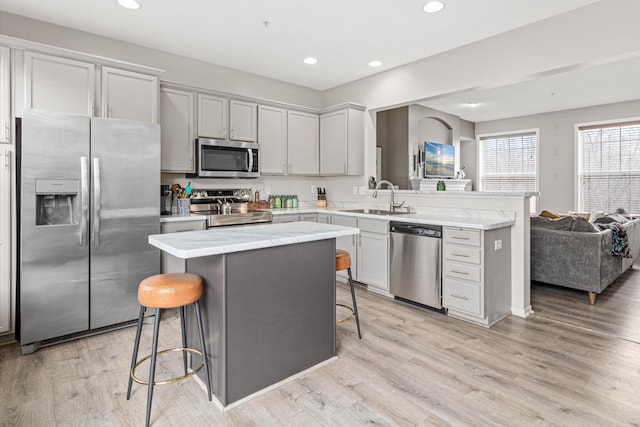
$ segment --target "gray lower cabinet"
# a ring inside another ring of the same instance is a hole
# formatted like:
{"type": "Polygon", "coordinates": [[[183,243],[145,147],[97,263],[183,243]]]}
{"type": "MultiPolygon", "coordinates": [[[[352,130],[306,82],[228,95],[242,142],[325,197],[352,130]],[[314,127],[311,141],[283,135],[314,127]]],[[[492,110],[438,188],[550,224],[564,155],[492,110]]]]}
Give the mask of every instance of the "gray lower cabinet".
{"type": "Polygon", "coordinates": [[[277,215],[273,215],[272,222],[273,223],[281,223],[292,222],[296,222],[300,220],[298,214],[275,214],[277,215]]]}
{"type": "MultiPolygon", "coordinates": [[[[370,290],[388,292],[389,286],[389,221],[338,215],[331,215],[331,224],[360,228],[360,234],[356,236],[341,237],[336,239],[336,248],[346,250],[350,253],[352,262],[352,276],[354,280],[368,285],[370,290]]],[[[337,272],[338,277],[347,278],[347,272],[337,272]]]]}
{"type": "MultiPolygon", "coordinates": [[[[161,223],[161,234],[180,232],[203,230],[206,229],[206,220],[202,219],[177,221],[161,223]]],[[[161,272],[164,273],[185,272],[185,260],[166,253],[165,251],[161,251],[161,272]]]]}
{"type": "Polygon", "coordinates": [[[448,309],[448,314],[486,326],[490,326],[510,313],[511,305],[511,256],[510,227],[484,231],[480,230],[451,227],[443,227],[443,306],[448,309]]]}

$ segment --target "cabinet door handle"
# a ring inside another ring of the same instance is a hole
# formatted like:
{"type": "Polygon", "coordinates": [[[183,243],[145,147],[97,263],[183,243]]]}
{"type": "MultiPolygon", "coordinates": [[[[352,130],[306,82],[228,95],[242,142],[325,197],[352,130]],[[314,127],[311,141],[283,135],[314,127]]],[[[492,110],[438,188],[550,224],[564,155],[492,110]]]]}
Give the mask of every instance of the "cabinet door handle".
{"type": "Polygon", "coordinates": [[[463,240],[469,240],[469,238],[467,237],[452,236],[452,239],[463,240]]]}
{"type": "Polygon", "coordinates": [[[235,130],[233,127],[230,131],[230,137],[233,138],[235,137],[235,130]]]}
{"type": "Polygon", "coordinates": [[[362,238],[360,234],[358,237],[359,242],[359,246],[362,247],[362,238]]]}
{"type": "Polygon", "coordinates": [[[451,297],[461,299],[466,301],[470,299],[469,298],[465,296],[456,294],[451,294],[451,297]]]}
{"type": "Polygon", "coordinates": [[[352,245],[355,246],[356,246],[356,235],[352,235],[352,245]]]}
{"type": "Polygon", "coordinates": [[[469,275],[469,273],[467,272],[455,270],[451,270],[452,273],[463,275],[469,275]]]}
{"type": "Polygon", "coordinates": [[[5,142],[9,142],[9,126],[8,122],[5,122],[4,124],[4,128],[5,142]]]}
{"type": "Polygon", "coordinates": [[[465,254],[452,253],[451,255],[453,256],[467,258],[470,256],[465,254]]]}

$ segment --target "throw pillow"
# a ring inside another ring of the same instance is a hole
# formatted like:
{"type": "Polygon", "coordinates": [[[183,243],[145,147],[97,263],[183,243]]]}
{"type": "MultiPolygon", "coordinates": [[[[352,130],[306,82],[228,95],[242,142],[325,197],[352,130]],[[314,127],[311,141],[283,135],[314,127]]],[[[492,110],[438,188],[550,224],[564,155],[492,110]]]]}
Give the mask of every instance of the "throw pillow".
{"type": "Polygon", "coordinates": [[[539,216],[537,217],[532,217],[530,223],[531,227],[543,228],[548,229],[570,231],[573,221],[573,217],[569,216],[557,218],[548,218],[539,216]]]}
{"type": "Polygon", "coordinates": [[[571,226],[571,231],[582,232],[598,232],[600,231],[597,226],[596,226],[587,220],[581,217],[575,217],[571,226]]]}
{"type": "Polygon", "coordinates": [[[563,215],[559,215],[546,210],[544,210],[538,215],[541,217],[549,218],[554,219],[561,218],[562,216],[563,215]]]}

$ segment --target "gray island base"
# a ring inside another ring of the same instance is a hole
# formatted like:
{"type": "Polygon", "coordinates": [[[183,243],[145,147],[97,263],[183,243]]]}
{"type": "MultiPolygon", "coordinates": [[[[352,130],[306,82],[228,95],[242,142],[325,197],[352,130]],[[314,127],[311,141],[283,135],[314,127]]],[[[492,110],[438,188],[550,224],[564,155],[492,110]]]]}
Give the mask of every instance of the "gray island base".
{"type": "MultiPolygon", "coordinates": [[[[358,234],[358,229],[317,223],[289,223],[180,233],[150,236],[149,242],[174,255],[181,254],[186,260],[186,271],[202,276],[205,289],[201,304],[214,395],[222,406],[226,407],[270,386],[335,357],[335,236],[358,234]],[[194,241],[205,242],[208,238],[215,247],[210,255],[200,247],[194,248],[194,241]],[[264,239],[275,234],[281,239],[267,238],[272,244],[266,244],[264,239]],[[247,240],[253,235],[256,244],[238,241],[247,240]],[[234,243],[222,248],[224,239],[234,243]]],[[[197,325],[191,310],[187,310],[187,343],[197,343],[197,325]]],[[[199,356],[193,355],[192,366],[200,366],[199,356]]],[[[202,370],[197,375],[203,380],[205,375],[202,370]]]]}

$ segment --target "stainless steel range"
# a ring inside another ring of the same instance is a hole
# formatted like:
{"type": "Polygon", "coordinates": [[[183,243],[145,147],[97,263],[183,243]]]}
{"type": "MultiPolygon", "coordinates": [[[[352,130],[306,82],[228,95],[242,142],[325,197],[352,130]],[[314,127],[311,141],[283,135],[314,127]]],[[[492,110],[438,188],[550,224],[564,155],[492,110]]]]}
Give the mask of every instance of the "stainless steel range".
{"type": "Polygon", "coordinates": [[[208,228],[224,226],[241,225],[272,222],[272,212],[265,211],[253,210],[249,209],[249,200],[251,196],[251,189],[230,189],[228,190],[193,190],[190,207],[191,214],[192,213],[208,216],[207,223],[208,228]]]}

